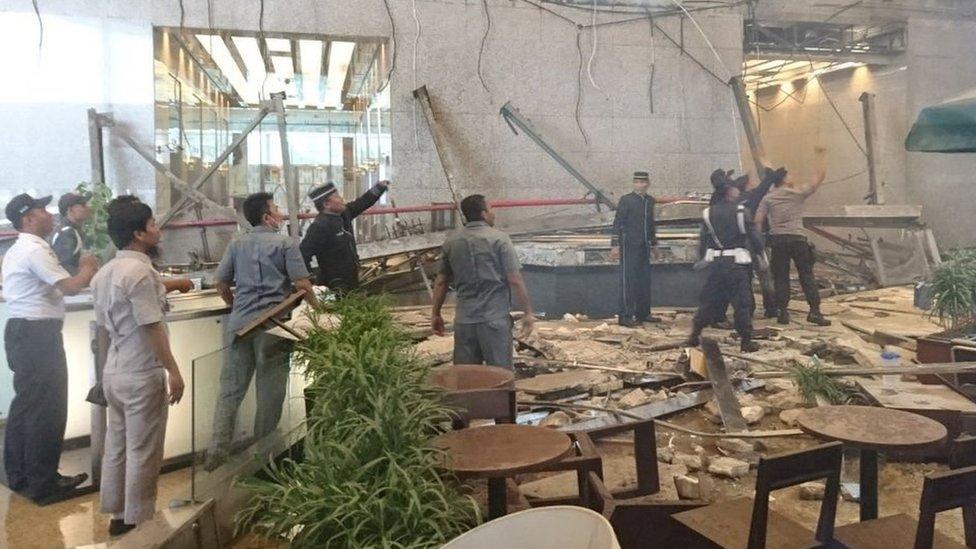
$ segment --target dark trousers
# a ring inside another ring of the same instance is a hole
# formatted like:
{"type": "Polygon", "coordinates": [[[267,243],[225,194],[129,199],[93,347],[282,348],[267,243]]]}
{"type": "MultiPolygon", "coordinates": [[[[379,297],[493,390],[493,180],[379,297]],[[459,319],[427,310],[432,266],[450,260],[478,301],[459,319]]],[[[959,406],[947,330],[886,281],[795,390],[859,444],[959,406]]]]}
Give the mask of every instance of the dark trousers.
{"type": "Polygon", "coordinates": [[[750,340],[752,336],[752,316],[755,306],[752,290],[750,265],[737,265],[732,258],[717,258],[708,268],[708,274],[700,296],[700,304],[693,321],[693,336],[699,336],[704,327],[724,319],[727,304],[732,304],[734,312],[734,325],[742,340],[750,340]]]}
{"type": "Polygon", "coordinates": [[[454,364],[484,364],[513,370],[513,352],[512,321],[510,316],[489,321],[478,323],[455,323],[454,330],[454,351],[453,358],[454,364]]]}
{"type": "Polygon", "coordinates": [[[775,315],[778,309],[776,297],[771,274],[768,270],[764,272],[758,272],[755,268],[755,264],[753,264],[750,273],[758,278],[761,291],[763,309],[765,314],[769,316],[775,315]]]}
{"type": "Polygon", "coordinates": [[[621,291],[619,315],[623,319],[635,319],[639,321],[645,320],[649,317],[651,308],[651,266],[648,246],[642,245],[636,246],[622,246],[620,257],[621,291]]]}
{"type": "Polygon", "coordinates": [[[770,270],[772,275],[776,302],[780,311],[786,311],[790,301],[790,265],[791,261],[796,267],[799,277],[800,283],[811,312],[819,313],[821,299],[813,271],[815,260],[814,248],[804,236],[786,235],[770,235],[769,242],[771,252],[770,263],[770,270]]]}
{"type": "Polygon", "coordinates": [[[44,497],[55,489],[67,418],[67,368],[62,336],[62,320],[31,320],[12,318],[6,324],[4,340],[8,365],[13,372],[15,396],[11,403],[6,425],[4,444],[4,461],[9,487],[33,499],[44,497]]]}

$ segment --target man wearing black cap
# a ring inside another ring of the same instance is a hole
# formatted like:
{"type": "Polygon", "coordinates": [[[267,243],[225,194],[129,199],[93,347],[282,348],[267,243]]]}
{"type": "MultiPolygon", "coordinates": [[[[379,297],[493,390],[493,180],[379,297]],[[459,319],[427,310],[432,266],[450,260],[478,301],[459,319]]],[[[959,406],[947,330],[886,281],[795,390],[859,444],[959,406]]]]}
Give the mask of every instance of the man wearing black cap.
{"type": "Polygon", "coordinates": [[[14,372],[14,398],[11,403],[5,429],[4,462],[9,487],[40,504],[57,501],[87,479],[87,474],[65,477],[58,473],[67,415],[67,368],[61,331],[65,314],[64,295],[75,295],[89,284],[97,268],[96,260],[88,255],[80,257],[78,274],[72,276],[61,266],[46,239],[53,231],[54,217],[45,209],[51,200],[51,196],[35,199],[25,193],[13,198],[5,207],[6,217],[19,233],[17,240],[4,256],[2,264],[2,294],[7,303],[9,318],[5,328],[4,339],[8,367],[14,372]]]}
{"type": "Polygon", "coordinates": [[[359,260],[351,221],[376,203],[388,187],[390,181],[380,181],[358,198],[347,204],[332,181],[309,192],[308,196],[319,213],[299,246],[309,271],[313,268],[313,259],[317,262],[318,270],[315,284],[327,286],[334,291],[341,293],[356,290],[359,285],[359,260]]]}
{"type": "Polygon", "coordinates": [[[651,250],[657,244],[654,215],[654,198],[647,193],[649,185],[649,177],[647,172],[634,172],[633,181],[634,191],[623,196],[618,203],[613,224],[612,255],[620,255],[621,293],[618,323],[624,326],[633,326],[645,322],[660,322],[658,318],[650,316],[651,306],[651,250]]]}
{"type": "Polygon", "coordinates": [[[72,192],[61,196],[58,206],[61,217],[60,225],[55,232],[51,245],[61,265],[72,275],[77,274],[79,262],[82,250],[87,244],[81,229],[85,221],[90,217],[91,211],[88,205],[90,194],[72,192]]]}
{"type": "Polygon", "coordinates": [[[700,306],[694,318],[692,332],[687,342],[688,346],[698,346],[703,329],[722,318],[729,303],[733,304],[735,328],[740,337],[741,351],[754,352],[759,348],[752,340],[752,317],[754,306],[750,271],[753,257],[762,251],[761,240],[747,208],[738,202],[740,193],[738,188],[727,178],[715,188],[711,205],[703,211],[703,225],[700,237],[700,254],[709,267],[708,275],[701,294],[700,306]]]}

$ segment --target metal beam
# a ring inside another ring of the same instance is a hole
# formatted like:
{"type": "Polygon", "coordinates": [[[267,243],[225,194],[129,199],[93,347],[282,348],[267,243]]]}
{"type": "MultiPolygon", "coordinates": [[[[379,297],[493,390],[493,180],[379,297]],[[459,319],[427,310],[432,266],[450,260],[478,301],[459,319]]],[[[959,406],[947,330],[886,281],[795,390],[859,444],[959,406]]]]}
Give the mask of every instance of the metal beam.
{"type": "Polygon", "coordinates": [[[869,181],[869,186],[867,198],[868,204],[873,204],[880,205],[885,203],[882,190],[878,183],[877,176],[877,155],[875,149],[875,142],[877,134],[877,125],[874,101],[875,95],[868,92],[865,92],[860,95],[859,100],[862,104],[863,113],[865,124],[865,144],[869,181]]]}
{"type": "Polygon", "coordinates": [[[445,139],[441,132],[439,127],[436,122],[429,95],[425,85],[413,91],[413,95],[421,106],[421,110],[427,123],[441,166],[446,178],[448,187],[457,210],[461,217],[459,219],[464,219],[460,206],[460,199],[454,181],[454,176],[445,153],[446,147],[445,139]]]}
{"type": "Polygon", "coordinates": [[[144,149],[122,130],[118,130],[114,134],[153,166],[156,170],[164,174],[177,189],[192,201],[209,206],[223,214],[235,218],[242,227],[246,227],[250,225],[242,215],[232,208],[224,206],[214,201],[201,192],[193,188],[173,173],[167,167],[156,160],[152,154],[144,149]]]}
{"type": "Polygon", "coordinates": [[[285,184],[287,205],[289,210],[289,235],[297,239],[300,235],[299,214],[299,199],[298,184],[290,160],[290,153],[288,145],[284,104],[285,92],[279,92],[271,95],[277,118],[277,126],[280,140],[282,161],[282,176],[285,184]]]}
{"type": "Polygon", "coordinates": [[[105,182],[102,124],[102,120],[99,116],[94,108],[88,108],[88,122],[91,162],[91,179],[90,184],[93,188],[97,184],[105,182]]]}
{"type": "MultiPolygon", "coordinates": [[[[198,191],[235,149],[241,145],[250,133],[260,124],[270,111],[268,104],[263,104],[260,108],[257,115],[252,121],[217,158],[208,169],[189,185],[189,188],[194,191],[198,191]]],[[[172,220],[191,200],[185,195],[171,209],[166,212],[158,223],[159,227],[162,228],[172,220]]],[[[243,226],[247,227],[247,223],[243,226]]]]}
{"type": "Polygon", "coordinates": [[[751,110],[743,81],[740,76],[733,76],[729,81],[740,116],[750,149],[756,173],[757,181],[761,180],[764,174],[766,164],[766,157],[764,147],[754,119],[751,110]]]}
{"type": "Polygon", "coordinates": [[[588,190],[597,200],[597,210],[601,203],[613,210],[616,206],[604,193],[585,177],[571,164],[551,147],[533,126],[530,121],[522,116],[518,110],[507,101],[500,109],[500,113],[514,133],[518,134],[516,126],[520,129],[562,167],[588,190]]]}
{"type": "Polygon", "coordinates": [[[754,50],[745,54],[745,59],[752,60],[792,59],[796,61],[846,62],[856,62],[878,66],[888,66],[893,64],[893,56],[877,53],[836,52],[761,48],[758,53],[754,50]]]}

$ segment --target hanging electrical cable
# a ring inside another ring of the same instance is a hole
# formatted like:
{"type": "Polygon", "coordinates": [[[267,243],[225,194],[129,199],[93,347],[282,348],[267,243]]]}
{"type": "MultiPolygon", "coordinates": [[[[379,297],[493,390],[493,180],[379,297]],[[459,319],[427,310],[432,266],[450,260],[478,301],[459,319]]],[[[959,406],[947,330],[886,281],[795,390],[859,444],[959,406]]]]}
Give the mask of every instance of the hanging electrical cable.
{"type": "Polygon", "coordinates": [[[392,55],[391,65],[384,83],[377,93],[380,93],[386,89],[391,83],[394,72],[396,68],[397,56],[396,25],[389,2],[389,0],[383,0],[384,5],[389,19],[391,29],[392,55]]]}
{"type": "Polygon", "coordinates": [[[654,20],[648,9],[648,20],[650,24],[650,47],[651,51],[650,70],[648,88],[648,97],[650,114],[654,114],[654,81],[656,66],[656,49],[654,39],[654,20]]]}
{"type": "MultiPolygon", "coordinates": [[[[420,39],[422,30],[417,10],[416,0],[412,0],[412,13],[415,24],[415,36],[412,57],[412,82],[414,90],[418,89],[417,78],[418,52],[420,39]]],[[[412,101],[412,111],[413,125],[415,140],[415,146],[419,152],[421,149],[419,139],[419,129],[417,105],[417,101],[412,101]]]]}
{"type": "Polygon", "coordinates": [[[578,28],[576,34],[576,43],[578,54],[578,70],[577,87],[576,102],[574,114],[577,126],[583,139],[585,144],[589,145],[588,137],[583,127],[580,114],[582,101],[582,89],[583,67],[584,63],[581,42],[581,38],[582,30],[578,28]]]}
{"type": "MultiPolygon", "coordinates": [[[[266,39],[264,28],[265,0],[259,0],[259,20],[258,24],[259,30],[259,49],[263,59],[267,59],[268,55],[266,39]]],[[[259,91],[259,100],[263,101],[265,98],[265,93],[269,74],[266,66],[264,73],[261,88],[259,91]]]]}
{"type": "Polygon", "coordinates": [[[486,27],[481,42],[479,50],[477,69],[479,78],[485,91],[490,93],[490,90],[484,78],[482,67],[482,61],[485,48],[492,25],[492,21],[487,0],[482,0],[483,9],[486,20],[486,27]]]}
{"type": "Polygon", "coordinates": [[[44,30],[43,21],[39,9],[38,0],[32,0],[33,8],[37,19],[39,31],[38,54],[39,56],[43,46],[44,30]]]}
{"type": "Polygon", "coordinates": [[[596,54],[598,37],[596,24],[597,4],[597,0],[593,0],[593,10],[591,15],[592,45],[591,52],[587,62],[586,69],[587,75],[590,82],[593,87],[602,92],[602,88],[596,84],[592,74],[591,68],[593,60],[596,54]]]}

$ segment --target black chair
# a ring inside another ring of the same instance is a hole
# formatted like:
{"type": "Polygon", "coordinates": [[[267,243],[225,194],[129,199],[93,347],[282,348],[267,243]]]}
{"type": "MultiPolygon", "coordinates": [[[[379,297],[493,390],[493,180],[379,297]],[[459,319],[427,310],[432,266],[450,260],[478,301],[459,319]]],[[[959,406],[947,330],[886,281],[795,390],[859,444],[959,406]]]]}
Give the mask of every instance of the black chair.
{"type": "Polygon", "coordinates": [[[923,485],[918,521],[904,513],[838,527],[834,538],[845,547],[890,549],[909,548],[919,549],[976,547],[976,465],[926,476],[923,485]],[[935,530],[936,515],[941,512],[961,508],[963,512],[966,544],[960,544],[935,530]]]}
{"type": "Polygon", "coordinates": [[[806,450],[781,454],[760,459],[754,498],[739,498],[676,514],[671,517],[698,535],[699,543],[695,546],[708,547],[762,549],[767,546],[792,548],[829,545],[834,537],[834,523],[840,486],[840,475],[842,460],[842,443],[834,442],[806,450]],[[826,478],[825,496],[822,502],[817,528],[815,533],[795,521],[769,509],[769,496],[772,491],[826,478]]]}
{"type": "Polygon", "coordinates": [[[976,437],[969,435],[964,435],[952,440],[949,444],[949,453],[948,464],[951,469],[958,469],[976,465],[976,437]]]}

